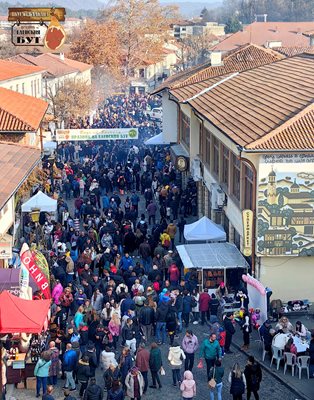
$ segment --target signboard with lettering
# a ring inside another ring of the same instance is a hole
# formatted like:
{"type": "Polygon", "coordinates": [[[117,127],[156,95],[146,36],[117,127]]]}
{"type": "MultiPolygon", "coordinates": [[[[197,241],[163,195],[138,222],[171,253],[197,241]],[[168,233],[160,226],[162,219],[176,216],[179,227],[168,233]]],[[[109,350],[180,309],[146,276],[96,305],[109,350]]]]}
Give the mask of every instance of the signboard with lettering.
{"type": "Polygon", "coordinates": [[[44,46],[44,40],[48,26],[44,24],[37,23],[27,24],[23,24],[17,23],[12,25],[11,37],[12,43],[16,46],[44,46]]]}
{"type": "Polygon", "coordinates": [[[12,254],[13,238],[11,235],[6,234],[0,238],[0,259],[10,259],[12,258],[12,254]]]}
{"type": "Polygon", "coordinates": [[[252,254],[253,223],[253,211],[248,209],[246,209],[242,211],[243,226],[243,254],[246,256],[251,256],[252,254]]]}
{"type": "Polygon", "coordinates": [[[266,256],[288,256],[309,256],[314,255],[314,155],[309,153],[298,154],[278,154],[264,155],[260,157],[258,187],[257,244],[257,254],[266,256]]]}
{"type": "Polygon", "coordinates": [[[119,128],[115,129],[56,129],[56,138],[57,142],[70,141],[88,141],[111,140],[119,140],[138,139],[138,128],[119,128]]]}

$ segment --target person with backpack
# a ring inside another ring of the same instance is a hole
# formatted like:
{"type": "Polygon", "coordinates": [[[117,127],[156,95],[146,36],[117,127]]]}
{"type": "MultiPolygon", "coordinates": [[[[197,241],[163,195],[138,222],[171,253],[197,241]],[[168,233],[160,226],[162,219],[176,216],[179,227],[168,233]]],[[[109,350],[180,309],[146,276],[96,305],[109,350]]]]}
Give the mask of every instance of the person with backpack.
{"type": "Polygon", "coordinates": [[[260,384],[262,379],[262,372],[260,364],[255,361],[254,356],[249,356],[248,359],[247,364],[245,368],[244,373],[246,379],[247,391],[247,400],[250,400],[252,392],[254,394],[255,400],[259,400],[259,396],[258,392],[260,388],[260,384]]]}
{"type": "Polygon", "coordinates": [[[210,380],[214,379],[215,383],[215,387],[210,387],[210,384],[209,384],[210,390],[209,394],[210,400],[214,400],[215,396],[215,390],[217,393],[217,400],[222,400],[222,388],[223,386],[222,379],[224,375],[224,368],[220,360],[216,359],[214,365],[210,370],[209,377],[209,382],[211,381],[210,380]]]}
{"type": "Polygon", "coordinates": [[[242,373],[241,369],[238,363],[235,363],[232,369],[229,374],[228,381],[231,384],[230,389],[230,393],[233,397],[233,400],[242,400],[242,397],[245,392],[246,384],[246,379],[244,373],[242,373]]]}

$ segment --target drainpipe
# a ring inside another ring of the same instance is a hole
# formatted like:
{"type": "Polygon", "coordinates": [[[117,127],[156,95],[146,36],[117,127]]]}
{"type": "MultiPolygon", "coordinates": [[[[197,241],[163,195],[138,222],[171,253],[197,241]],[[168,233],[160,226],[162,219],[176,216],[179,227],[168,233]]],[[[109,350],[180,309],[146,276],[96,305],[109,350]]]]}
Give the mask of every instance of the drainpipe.
{"type": "Polygon", "coordinates": [[[242,148],[239,148],[240,154],[238,158],[239,160],[245,164],[246,164],[252,169],[253,173],[253,185],[252,202],[253,222],[252,231],[253,229],[252,240],[252,257],[251,255],[252,261],[251,272],[253,277],[255,277],[256,271],[255,265],[255,261],[256,255],[255,256],[256,236],[256,222],[257,218],[256,211],[256,202],[257,198],[256,194],[257,186],[257,173],[256,169],[254,165],[251,161],[246,158],[242,157],[242,148]]]}

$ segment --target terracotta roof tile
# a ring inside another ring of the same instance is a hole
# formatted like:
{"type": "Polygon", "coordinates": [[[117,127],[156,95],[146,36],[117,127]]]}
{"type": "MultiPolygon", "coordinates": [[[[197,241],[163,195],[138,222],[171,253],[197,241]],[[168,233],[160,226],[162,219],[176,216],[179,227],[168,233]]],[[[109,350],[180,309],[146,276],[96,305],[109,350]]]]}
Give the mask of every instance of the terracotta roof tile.
{"type": "MultiPolygon", "coordinates": [[[[71,59],[65,57],[64,60],[61,60],[64,63],[68,66],[77,70],[81,72],[83,72],[93,68],[93,65],[92,65],[78,61],[71,59]]],[[[50,54],[50,56],[55,58],[59,60],[60,61],[60,59],[57,55],[53,54],[50,54]]]]}
{"type": "Polygon", "coordinates": [[[267,42],[274,41],[281,41],[283,47],[304,47],[309,45],[309,39],[302,34],[303,32],[307,32],[314,29],[314,22],[310,21],[311,22],[255,22],[247,26],[241,31],[235,33],[213,47],[215,50],[228,51],[248,43],[253,43],[262,46],[266,45],[267,42]]]}
{"type": "MultiPolygon", "coordinates": [[[[314,55],[302,55],[283,60],[251,70],[240,73],[204,94],[198,96],[188,102],[195,110],[211,122],[237,144],[245,147],[270,133],[314,102],[314,55]]],[[[213,80],[201,82],[208,87],[213,84],[213,80]]],[[[182,88],[175,91],[186,90],[186,88],[182,88]]]]}
{"type": "Polygon", "coordinates": [[[275,130],[247,146],[248,149],[277,150],[307,150],[311,149],[314,150],[314,105],[312,104],[275,130]]]}
{"type": "Polygon", "coordinates": [[[24,65],[26,64],[21,65],[20,63],[6,60],[0,60],[0,81],[2,81],[14,78],[21,76],[34,74],[37,73],[44,72],[45,68],[31,65],[24,65]]]}
{"type": "Polygon", "coordinates": [[[304,46],[306,47],[276,47],[274,50],[288,57],[291,57],[300,54],[313,51],[313,47],[309,46],[304,46]]]}
{"type": "Polygon", "coordinates": [[[156,89],[155,93],[159,92],[165,88],[171,88],[169,89],[177,88],[203,81],[210,78],[225,75],[229,73],[248,70],[263,65],[268,64],[283,59],[284,56],[275,51],[251,44],[243,46],[239,49],[234,50],[224,55],[222,59],[224,65],[218,66],[211,66],[210,62],[194,67],[167,79],[163,84],[156,89]]]}
{"type": "Polygon", "coordinates": [[[43,100],[12,91],[4,88],[0,88],[0,131],[4,131],[8,132],[13,131],[37,131],[48,107],[48,103],[43,100]]]}
{"type": "Polygon", "coordinates": [[[9,199],[19,186],[28,176],[41,158],[41,154],[40,150],[33,148],[10,143],[6,143],[0,142],[0,153],[3,155],[0,159],[0,185],[1,189],[0,194],[0,209],[2,209],[4,205],[9,199]]]}

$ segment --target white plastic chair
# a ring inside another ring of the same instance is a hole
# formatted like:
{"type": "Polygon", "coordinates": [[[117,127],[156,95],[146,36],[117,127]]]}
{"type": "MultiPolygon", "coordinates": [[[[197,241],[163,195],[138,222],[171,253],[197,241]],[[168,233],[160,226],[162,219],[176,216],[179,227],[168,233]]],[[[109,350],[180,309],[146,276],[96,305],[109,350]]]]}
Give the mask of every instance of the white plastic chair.
{"type": "Polygon", "coordinates": [[[301,379],[302,369],[305,369],[307,372],[307,376],[309,380],[309,371],[310,357],[308,356],[300,356],[298,357],[297,358],[297,363],[296,365],[298,369],[299,375],[299,379],[301,379]]]}
{"type": "Polygon", "coordinates": [[[284,357],[284,375],[286,372],[286,370],[288,366],[291,366],[292,375],[293,377],[295,373],[295,369],[297,358],[295,354],[289,352],[285,352],[283,353],[284,357]]]}
{"type": "Polygon", "coordinates": [[[272,345],[272,356],[270,364],[270,368],[272,365],[274,360],[275,361],[276,359],[277,366],[277,370],[279,370],[280,362],[282,359],[283,361],[283,350],[279,348],[272,345]]]}

